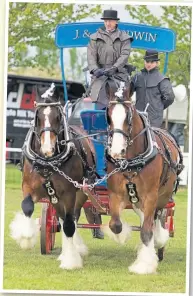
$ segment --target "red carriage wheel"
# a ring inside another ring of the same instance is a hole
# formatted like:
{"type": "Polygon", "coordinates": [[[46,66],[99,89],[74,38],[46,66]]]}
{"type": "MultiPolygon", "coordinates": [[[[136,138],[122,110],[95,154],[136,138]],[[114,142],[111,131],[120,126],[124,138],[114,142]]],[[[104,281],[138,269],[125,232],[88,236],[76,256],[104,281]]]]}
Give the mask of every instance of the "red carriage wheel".
{"type": "Polygon", "coordinates": [[[43,203],[42,208],[41,227],[40,241],[41,249],[41,254],[49,254],[54,247],[55,241],[55,234],[57,231],[57,221],[56,212],[52,205],[47,203],[43,203]]]}
{"type": "Polygon", "coordinates": [[[170,237],[174,237],[174,217],[173,219],[174,215],[174,208],[168,208],[167,211],[166,221],[165,226],[168,230],[169,231],[169,235],[170,237]]]}

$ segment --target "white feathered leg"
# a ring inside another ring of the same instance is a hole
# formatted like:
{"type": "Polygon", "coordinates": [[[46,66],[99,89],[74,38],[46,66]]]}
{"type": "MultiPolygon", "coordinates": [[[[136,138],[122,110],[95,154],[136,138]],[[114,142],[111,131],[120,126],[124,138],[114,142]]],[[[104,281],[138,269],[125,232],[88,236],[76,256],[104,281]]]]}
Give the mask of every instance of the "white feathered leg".
{"type": "Polygon", "coordinates": [[[118,234],[113,233],[111,229],[110,230],[109,225],[103,225],[101,226],[101,230],[112,239],[117,242],[117,243],[122,244],[126,243],[131,237],[132,230],[129,224],[128,224],[124,222],[122,224],[122,231],[118,234]]]}
{"type": "Polygon", "coordinates": [[[136,261],[129,267],[129,271],[138,274],[150,274],[155,273],[158,265],[158,258],[155,251],[154,244],[154,239],[152,236],[152,238],[147,246],[143,244],[142,245],[139,250],[138,253],[136,261]]]}
{"type": "Polygon", "coordinates": [[[22,249],[30,249],[34,247],[37,239],[38,231],[38,225],[37,225],[35,220],[31,218],[27,217],[22,213],[17,213],[14,218],[9,227],[10,227],[10,233],[11,237],[15,240],[22,249]]]}
{"type": "Polygon", "coordinates": [[[81,256],[86,256],[88,253],[88,249],[86,245],[84,243],[79,233],[78,234],[77,226],[76,224],[76,227],[75,232],[73,238],[73,242],[78,251],[81,256]]]}
{"type": "Polygon", "coordinates": [[[61,254],[58,259],[59,260],[61,261],[60,268],[65,269],[71,269],[82,268],[83,266],[83,262],[81,257],[76,247],[73,242],[73,237],[67,237],[64,232],[63,229],[63,221],[61,222],[62,228],[62,250],[61,254]]]}
{"type": "Polygon", "coordinates": [[[154,241],[155,245],[157,248],[161,248],[165,246],[169,238],[169,231],[166,229],[165,229],[162,227],[160,219],[159,220],[158,216],[155,222],[154,237],[154,241]]]}

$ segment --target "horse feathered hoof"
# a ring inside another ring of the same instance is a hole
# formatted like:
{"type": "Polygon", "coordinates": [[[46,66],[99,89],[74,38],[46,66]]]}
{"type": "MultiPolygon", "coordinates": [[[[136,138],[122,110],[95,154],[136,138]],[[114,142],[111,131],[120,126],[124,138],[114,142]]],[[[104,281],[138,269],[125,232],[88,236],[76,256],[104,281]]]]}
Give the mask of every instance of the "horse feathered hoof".
{"type": "Polygon", "coordinates": [[[122,222],[122,229],[121,233],[117,234],[113,233],[109,226],[110,225],[101,225],[101,227],[105,234],[109,236],[108,237],[112,239],[118,243],[121,244],[125,244],[131,237],[131,233],[132,231],[130,225],[124,222],[123,224],[122,222]]]}
{"type": "Polygon", "coordinates": [[[77,250],[81,256],[85,256],[88,255],[88,249],[86,245],[84,243],[80,235],[77,230],[76,228],[75,233],[73,237],[73,243],[75,246],[77,250]]]}
{"type": "Polygon", "coordinates": [[[23,214],[19,213],[18,212],[10,225],[10,233],[11,237],[15,240],[22,249],[30,249],[34,247],[36,242],[38,231],[38,227],[34,219],[27,217],[23,214]]]}
{"type": "Polygon", "coordinates": [[[140,274],[155,274],[156,272],[157,267],[157,263],[155,260],[154,264],[152,264],[150,265],[145,262],[136,262],[138,261],[134,262],[134,264],[133,264],[128,268],[131,273],[140,274]]]}
{"type": "Polygon", "coordinates": [[[18,243],[21,248],[21,249],[26,250],[31,249],[35,246],[36,242],[36,238],[34,237],[28,238],[22,237],[18,243]]]}
{"type": "Polygon", "coordinates": [[[82,257],[89,255],[88,254],[88,249],[86,245],[84,244],[80,244],[82,245],[76,245],[77,250],[82,257]]]}
{"type": "Polygon", "coordinates": [[[83,264],[81,256],[80,256],[78,261],[73,260],[75,261],[74,262],[70,261],[70,263],[67,257],[63,257],[63,260],[61,261],[60,268],[62,269],[71,270],[75,269],[79,269],[83,267],[83,264]]]}
{"type": "Polygon", "coordinates": [[[65,253],[66,254],[61,254],[58,259],[59,260],[61,261],[60,268],[63,269],[69,270],[78,269],[83,267],[83,261],[78,251],[74,251],[72,252],[67,250],[65,253]]]}
{"type": "Polygon", "coordinates": [[[159,248],[159,249],[165,246],[169,238],[169,232],[168,230],[163,228],[161,225],[161,223],[159,219],[158,218],[155,222],[154,237],[154,241],[155,247],[159,248]]]}
{"type": "Polygon", "coordinates": [[[129,267],[129,271],[133,273],[140,274],[155,274],[157,269],[158,263],[158,258],[156,254],[155,250],[152,246],[152,241],[149,245],[149,246],[142,244],[138,251],[138,255],[136,261],[129,267]]]}
{"type": "Polygon", "coordinates": [[[58,259],[59,260],[61,261],[60,268],[68,270],[78,269],[83,267],[83,261],[81,256],[76,246],[72,237],[68,237],[64,236],[63,244],[62,248],[62,252],[58,259]]]}

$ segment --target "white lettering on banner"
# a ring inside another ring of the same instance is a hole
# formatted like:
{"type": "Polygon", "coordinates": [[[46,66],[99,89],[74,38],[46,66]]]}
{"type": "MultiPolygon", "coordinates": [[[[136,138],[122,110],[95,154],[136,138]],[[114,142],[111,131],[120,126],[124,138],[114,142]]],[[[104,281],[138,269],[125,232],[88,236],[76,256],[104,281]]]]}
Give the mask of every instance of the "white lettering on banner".
{"type": "MultiPolygon", "coordinates": [[[[157,36],[156,32],[155,34],[154,34],[147,32],[129,31],[131,30],[123,31],[128,34],[131,39],[131,37],[134,38],[136,40],[143,40],[149,42],[156,42],[157,36]]],[[[76,31],[75,29],[75,37],[72,39],[75,40],[81,38],[85,38],[89,37],[91,33],[87,30],[83,30],[85,31],[82,33],[77,29],[76,31]]]]}
{"type": "Polygon", "coordinates": [[[90,34],[88,30],[84,30],[83,37],[83,38],[90,37],[91,34],[90,34]]]}
{"type": "Polygon", "coordinates": [[[7,109],[7,113],[6,111],[7,117],[11,116],[10,117],[12,116],[15,117],[16,115],[16,110],[12,109],[7,109]]]}
{"type": "Polygon", "coordinates": [[[149,40],[147,41],[151,41],[151,39],[154,43],[156,41],[157,35],[158,34],[151,35],[153,34],[149,33],[149,40]]]}
{"type": "Polygon", "coordinates": [[[74,31],[76,32],[75,36],[76,34],[75,38],[72,39],[75,40],[79,38],[79,30],[74,31]]]}
{"type": "Polygon", "coordinates": [[[18,117],[29,118],[33,119],[34,117],[34,112],[30,110],[18,109],[7,109],[7,117],[18,117]]]}
{"type": "Polygon", "coordinates": [[[27,117],[27,113],[26,110],[17,110],[17,117],[27,117]]]}
{"type": "Polygon", "coordinates": [[[18,104],[17,103],[17,97],[18,93],[16,92],[9,92],[7,100],[7,108],[19,108],[18,104]]]}
{"type": "Polygon", "coordinates": [[[30,128],[31,126],[31,120],[19,119],[14,119],[13,122],[13,127],[30,128]]]}
{"type": "Polygon", "coordinates": [[[30,110],[27,110],[27,117],[30,118],[34,118],[34,112],[30,110]]]}
{"type": "Polygon", "coordinates": [[[13,108],[18,109],[20,108],[23,95],[24,87],[24,83],[20,83],[19,85],[18,92],[11,92],[8,94],[7,103],[7,108],[13,108]]]}
{"type": "Polygon", "coordinates": [[[141,40],[142,40],[145,32],[138,32],[134,31],[134,35],[136,40],[140,39],[141,40]]]}

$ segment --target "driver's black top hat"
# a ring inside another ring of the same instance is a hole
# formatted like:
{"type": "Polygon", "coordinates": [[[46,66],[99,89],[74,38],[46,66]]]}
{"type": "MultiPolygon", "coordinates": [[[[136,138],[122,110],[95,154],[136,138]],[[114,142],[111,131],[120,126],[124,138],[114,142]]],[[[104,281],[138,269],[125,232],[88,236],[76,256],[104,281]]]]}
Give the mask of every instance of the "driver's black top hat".
{"type": "Polygon", "coordinates": [[[104,10],[103,15],[101,19],[104,20],[120,20],[117,16],[117,11],[115,10],[104,10]]]}
{"type": "Polygon", "coordinates": [[[153,61],[151,62],[155,61],[159,61],[160,60],[158,56],[158,51],[156,50],[147,50],[145,54],[144,59],[146,61],[153,61]]]}

